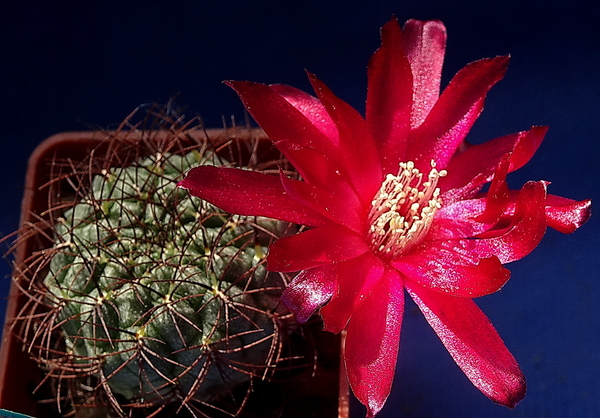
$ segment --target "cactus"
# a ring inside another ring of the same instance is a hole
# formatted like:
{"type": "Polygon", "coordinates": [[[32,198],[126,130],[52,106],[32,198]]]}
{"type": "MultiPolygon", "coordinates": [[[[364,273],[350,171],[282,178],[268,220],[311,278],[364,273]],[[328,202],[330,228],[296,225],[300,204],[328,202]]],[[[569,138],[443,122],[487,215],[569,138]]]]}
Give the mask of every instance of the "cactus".
{"type": "Polygon", "coordinates": [[[261,140],[257,130],[237,129],[207,132],[196,120],[185,120],[167,109],[151,108],[138,123],[136,111],[115,131],[78,137],[71,146],[55,148],[53,141],[36,158],[50,169],[27,187],[34,191],[18,232],[7,237],[17,236],[10,250],[14,256],[14,282],[22,295],[17,314],[9,319],[12,331],[21,339],[24,351],[44,371],[44,378],[28,380],[27,394],[35,387],[34,396],[44,405],[36,416],[115,417],[181,416],[196,417],[305,417],[307,407],[317,416],[336,416],[339,378],[339,338],[322,332],[319,320],[299,326],[278,299],[289,278],[286,274],[266,273],[264,255],[270,241],[295,231],[295,226],[263,218],[232,216],[176,187],[186,171],[199,164],[229,165],[276,174],[282,169],[294,176],[279,152],[261,140]]]}
{"type": "Polygon", "coordinates": [[[252,239],[255,229],[272,230],[278,226],[272,221],[258,219],[252,222],[236,216],[229,216],[176,188],[176,181],[191,167],[205,162],[200,152],[194,151],[183,156],[162,154],[140,160],[133,166],[118,168],[93,177],[90,195],[64,213],[55,228],[55,248],[59,249],[53,256],[44,283],[48,287],[47,299],[56,309],[56,320],[64,331],[67,353],[81,362],[96,363],[105,383],[113,394],[121,395],[129,402],[142,400],[146,404],[174,397],[184,398],[191,396],[206,400],[249,379],[250,375],[262,372],[270,351],[275,325],[267,313],[275,310],[276,300],[258,292],[265,277],[265,268],[261,262],[264,249],[252,239]]]}
{"type": "MultiPolygon", "coordinates": [[[[280,361],[291,358],[284,351],[284,337],[298,328],[278,300],[286,277],[266,273],[264,257],[268,243],[290,225],[264,218],[232,216],[176,187],[188,169],[201,164],[229,164],[222,156],[242,161],[246,152],[225,136],[224,142],[213,144],[196,128],[174,124],[155,136],[152,130],[121,129],[92,151],[81,163],[53,160],[50,166],[59,170],[46,185],[50,210],[34,215],[39,221],[24,226],[14,247],[27,246],[33,237],[38,248],[21,264],[15,264],[17,283],[29,299],[14,322],[29,354],[46,372],[61,414],[116,416],[148,416],[164,410],[179,412],[182,408],[193,416],[238,416],[256,380],[268,381],[280,361]]],[[[256,146],[251,144],[246,160],[256,158],[256,146]]],[[[269,159],[267,166],[277,164],[269,159]]]]}

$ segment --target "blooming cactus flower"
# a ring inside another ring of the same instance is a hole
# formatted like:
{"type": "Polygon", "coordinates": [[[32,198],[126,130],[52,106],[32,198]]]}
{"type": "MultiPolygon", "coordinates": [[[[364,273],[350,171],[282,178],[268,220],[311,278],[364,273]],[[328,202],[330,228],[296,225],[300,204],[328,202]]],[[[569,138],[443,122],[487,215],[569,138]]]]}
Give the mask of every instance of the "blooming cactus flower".
{"type": "Polygon", "coordinates": [[[481,111],[487,91],[504,76],[509,57],[484,59],[471,63],[458,72],[440,95],[440,79],[447,36],[442,22],[409,20],[402,29],[394,18],[382,28],[382,43],[368,65],[368,87],[365,117],[333,94],[316,76],[309,74],[316,98],[289,86],[239,82],[227,82],[240,96],[247,109],[299,173],[300,179],[225,168],[205,166],[193,169],[179,185],[231,213],[266,216],[308,226],[304,232],[275,241],[268,254],[268,269],[280,272],[299,272],[282,295],[284,303],[304,322],[319,309],[326,329],[336,333],[347,329],[344,357],[349,382],[357,398],[367,407],[368,418],[378,414],[389,394],[397,359],[405,291],[414,300],[459,367],[479,390],[497,403],[513,408],[525,395],[525,380],[520,368],[489,321],[472,299],[498,291],[511,275],[502,265],[524,257],[538,245],[548,226],[568,234],[583,224],[590,215],[590,200],[576,201],[547,194],[547,181],[529,181],[518,191],[508,190],[506,175],[527,163],[540,144],[548,128],[539,126],[478,145],[467,144],[465,137],[481,111]]]}

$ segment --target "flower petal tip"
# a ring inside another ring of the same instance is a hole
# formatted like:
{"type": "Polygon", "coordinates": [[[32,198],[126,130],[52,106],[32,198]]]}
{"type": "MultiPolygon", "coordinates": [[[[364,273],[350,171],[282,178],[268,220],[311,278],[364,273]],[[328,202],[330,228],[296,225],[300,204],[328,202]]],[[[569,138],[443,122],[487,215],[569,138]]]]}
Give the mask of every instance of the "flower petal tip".
{"type": "Polygon", "coordinates": [[[513,409],[523,400],[526,394],[526,384],[524,375],[521,375],[517,377],[514,388],[506,393],[505,397],[501,400],[493,399],[496,403],[507,407],[513,409]]]}
{"type": "Polygon", "coordinates": [[[188,186],[187,177],[182,180],[178,182],[177,181],[176,187],[181,189],[188,190],[188,186]]]}
{"type": "Polygon", "coordinates": [[[228,80],[223,80],[222,83],[231,88],[237,93],[239,94],[244,91],[245,87],[246,89],[254,85],[260,85],[261,83],[254,82],[250,81],[228,80]]]}
{"type": "MultiPolygon", "coordinates": [[[[546,219],[549,226],[558,231],[567,234],[573,233],[590,219],[592,210],[591,207],[592,201],[589,199],[579,201],[571,201],[566,204],[549,205],[546,209],[546,219]]],[[[549,200],[557,198],[556,196],[549,196],[549,200]]],[[[558,198],[564,200],[563,198],[558,198]]]]}
{"type": "Polygon", "coordinates": [[[316,311],[331,298],[335,290],[335,275],[334,268],[328,266],[323,268],[318,268],[302,271],[295,278],[286,288],[281,295],[282,302],[288,309],[294,313],[298,322],[303,323],[307,322],[316,311]]]}

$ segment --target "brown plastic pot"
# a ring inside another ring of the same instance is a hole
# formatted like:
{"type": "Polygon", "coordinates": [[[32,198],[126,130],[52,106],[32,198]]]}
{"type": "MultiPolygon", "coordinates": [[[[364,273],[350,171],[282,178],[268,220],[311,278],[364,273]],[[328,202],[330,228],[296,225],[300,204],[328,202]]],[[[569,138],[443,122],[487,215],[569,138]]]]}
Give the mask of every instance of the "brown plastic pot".
{"type": "MultiPolygon", "coordinates": [[[[39,403],[40,393],[32,394],[43,379],[43,372],[23,349],[22,342],[12,330],[12,325],[27,302],[27,295],[20,290],[18,281],[13,280],[10,290],[0,353],[0,408],[34,416],[40,418],[49,416],[47,404],[39,403]]],[[[48,165],[52,161],[62,161],[81,162],[90,152],[101,153],[110,149],[110,133],[103,131],[69,132],[55,135],[42,142],[34,151],[29,160],[21,211],[20,227],[32,222],[47,208],[49,188],[42,187],[53,179],[48,165]]],[[[262,131],[251,129],[216,129],[212,130],[197,130],[193,135],[204,136],[228,157],[235,152],[237,158],[243,160],[252,155],[272,156],[275,151],[272,147],[262,131]],[[254,142],[255,149],[249,150],[247,144],[249,138],[260,139],[254,142]]],[[[333,362],[325,367],[329,375],[333,374],[335,378],[319,375],[317,379],[330,379],[326,382],[320,381],[314,387],[328,386],[330,391],[336,395],[337,413],[329,417],[349,418],[349,390],[340,358],[342,344],[341,337],[320,331],[324,339],[322,346],[335,356],[333,362]]],[[[19,269],[32,252],[49,243],[40,243],[39,239],[26,241],[17,246],[14,256],[15,269],[19,269]]],[[[299,407],[305,408],[303,416],[309,417],[313,416],[306,402],[299,407]]],[[[165,137],[165,132],[158,131],[152,136],[159,141],[165,137]]],[[[127,141],[136,141],[136,135],[134,130],[128,132],[127,141]]],[[[312,386],[309,381],[305,385],[312,386]]]]}

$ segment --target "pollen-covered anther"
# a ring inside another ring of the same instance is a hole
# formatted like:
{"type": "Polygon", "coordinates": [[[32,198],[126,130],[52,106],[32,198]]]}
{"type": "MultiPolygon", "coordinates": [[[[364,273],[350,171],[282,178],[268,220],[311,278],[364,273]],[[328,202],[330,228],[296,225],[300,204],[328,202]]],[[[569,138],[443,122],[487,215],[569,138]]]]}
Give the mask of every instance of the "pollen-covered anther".
{"type": "Polygon", "coordinates": [[[373,200],[369,215],[370,228],[369,235],[372,249],[377,252],[390,257],[395,257],[407,252],[421,242],[429,230],[436,211],[441,207],[440,190],[437,186],[438,180],[447,174],[445,170],[437,171],[435,163],[432,159],[430,172],[426,178],[415,166],[412,161],[400,163],[397,175],[388,174],[382,184],[379,191],[373,200]]]}

